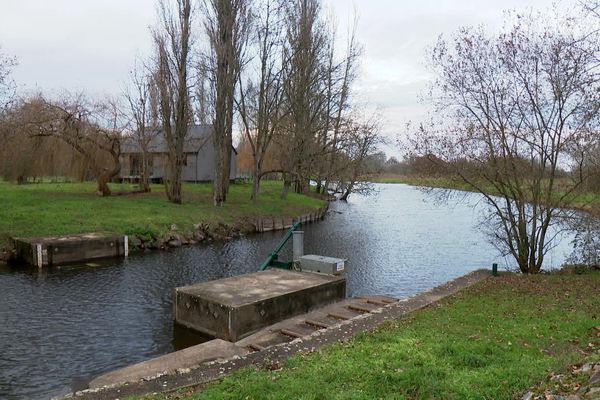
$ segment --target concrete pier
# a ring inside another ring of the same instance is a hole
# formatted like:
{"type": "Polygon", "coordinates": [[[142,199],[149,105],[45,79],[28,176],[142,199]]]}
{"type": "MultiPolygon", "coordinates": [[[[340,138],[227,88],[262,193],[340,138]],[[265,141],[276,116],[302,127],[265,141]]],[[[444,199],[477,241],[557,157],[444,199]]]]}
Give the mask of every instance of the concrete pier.
{"type": "Polygon", "coordinates": [[[18,260],[40,268],[55,265],[74,263],[103,258],[127,256],[128,250],[127,236],[103,233],[88,233],[74,235],[46,237],[20,237],[12,239],[16,252],[16,256],[18,260]]]}
{"type": "Polygon", "coordinates": [[[99,388],[116,384],[133,383],[146,378],[156,376],[162,374],[171,374],[182,370],[189,369],[200,366],[203,363],[211,361],[228,359],[235,356],[242,356],[249,353],[249,351],[232,343],[217,339],[211,341],[194,346],[114,371],[102,375],[92,380],[89,384],[89,388],[99,388]]]}
{"type": "Polygon", "coordinates": [[[174,314],[177,323],[213,337],[235,342],[269,325],[331,303],[344,299],[346,292],[346,280],[342,277],[274,269],[268,270],[175,289],[174,314]]]}

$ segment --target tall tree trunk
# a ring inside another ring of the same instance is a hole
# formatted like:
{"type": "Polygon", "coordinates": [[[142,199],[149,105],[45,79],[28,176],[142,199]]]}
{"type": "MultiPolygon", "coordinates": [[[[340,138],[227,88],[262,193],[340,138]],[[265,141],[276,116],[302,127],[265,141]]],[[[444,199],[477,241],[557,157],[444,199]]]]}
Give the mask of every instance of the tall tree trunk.
{"type": "Polygon", "coordinates": [[[206,25],[212,51],[211,57],[214,61],[214,88],[215,96],[214,119],[215,175],[213,186],[213,200],[215,206],[222,206],[226,200],[229,187],[230,167],[232,144],[232,132],[234,101],[235,91],[241,67],[241,60],[243,48],[247,39],[247,32],[249,21],[248,1],[244,0],[207,0],[208,12],[208,19],[206,25]]]}
{"type": "Polygon", "coordinates": [[[183,164],[182,160],[179,157],[175,156],[175,160],[169,162],[169,168],[168,175],[165,187],[166,187],[166,193],[169,201],[176,204],[182,204],[181,175],[183,164]]]}
{"type": "Polygon", "coordinates": [[[262,167],[261,165],[261,161],[257,159],[256,155],[255,158],[253,166],[253,188],[251,198],[254,203],[257,203],[260,188],[261,172],[262,167]]]}
{"type": "Polygon", "coordinates": [[[284,183],[281,195],[281,199],[287,199],[287,196],[292,183],[292,182],[289,175],[290,174],[284,173],[284,183]]]}
{"type": "Polygon", "coordinates": [[[217,132],[221,131],[222,133],[221,124],[218,118],[217,118],[214,125],[215,133],[214,140],[215,162],[215,174],[213,182],[213,201],[215,206],[222,206],[226,199],[225,189],[223,185],[223,172],[225,168],[224,164],[225,162],[223,148],[224,137],[217,132]]]}
{"type": "Polygon", "coordinates": [[[97,191],[99,195],[103,197],[107,197],[111,195],[111,191],[108,185],[108,181],[105,176],[101,175],[97,178],[97,191]]]}
{"type": "Polygon", "coordinates": [[[144,148],[142,151],[142,158],[140,176],[140,189],[144,192],[150,192],[149,177],[149,164],[148,153],[144,148]]]}

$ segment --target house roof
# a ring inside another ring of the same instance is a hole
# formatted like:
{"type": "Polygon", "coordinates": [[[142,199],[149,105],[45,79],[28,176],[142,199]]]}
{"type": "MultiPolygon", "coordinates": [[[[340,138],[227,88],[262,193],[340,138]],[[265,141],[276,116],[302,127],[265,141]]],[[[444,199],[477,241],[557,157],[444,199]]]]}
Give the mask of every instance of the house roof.
{"type": "MultiPolygon", "coordinates": [[[[188,128],[188,132],[184,144],[184,153],[196,153],[204,146],[208,143],[212,143],[212,139],[213,129],[212,125],[193,125],[188,128]]],[[[162,129],[154,129],[148,131],[148,134],[153,136],[149,144],[148,150],[152,153],[168,153],[168,148],[164,134],[162,129]]],[[[134,136],[128,136],[123,139],[121,147],[121,153],[141,153],[141,148],[134,136]]]]}

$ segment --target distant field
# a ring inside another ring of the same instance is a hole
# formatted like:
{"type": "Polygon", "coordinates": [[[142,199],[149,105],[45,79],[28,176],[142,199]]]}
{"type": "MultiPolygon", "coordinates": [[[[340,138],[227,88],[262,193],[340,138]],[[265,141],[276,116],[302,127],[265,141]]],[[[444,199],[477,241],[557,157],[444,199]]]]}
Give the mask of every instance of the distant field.
{"type": "Polygon", "coordinates": [[[256,205],[250,199],[252,187],[250,183],[232,184],[227,202],[223,208],[215,208],[212,204],[212,186],[208,184],[185,184],[183,188],[183,204],[177,205],[167,202],[163,185],[153,185],[151,194],[133,194],[134,186],[129,184],[111,184],[111,189],[116,195],[104,198],[95,196],[95,183],[41,183],[18,185],[0,181],[0,247],[5,247],[10,236],[40,236],[79,233],[95,231],[108,231],[125,234],[157,235],[168,230],[172,224],[176,224],[183,230],[191,230],[193,223],[225,223],[232,224],[244,217],[269,215],[278,216],[294,216],[309,212],[323,206],[325,201],[289,192],[287,200],[280,200],[281,182],[262,182],[262,192],[256,205]]]}
{"type": "MultiPolygon", "coordinates": [[[[422,177],[397,175],[399,176],[384,176],[377,179],[376,183],[399,184],[406,184],[414,186],[419,186],[437,188],[444,188],[469,191],[472,189],[465,182],[459,179],[455,179],[446,177],[422,177]]],[[[588,192],[583,192],[578,194],[573,203],[573,208],[579,208],[596,214],[600,214],[600,194],[588,192]]],[[[560,195],[560,180],[556,187],[560,195]]],[[[489,194],[494,192],[490,189],[489,194]]]]}

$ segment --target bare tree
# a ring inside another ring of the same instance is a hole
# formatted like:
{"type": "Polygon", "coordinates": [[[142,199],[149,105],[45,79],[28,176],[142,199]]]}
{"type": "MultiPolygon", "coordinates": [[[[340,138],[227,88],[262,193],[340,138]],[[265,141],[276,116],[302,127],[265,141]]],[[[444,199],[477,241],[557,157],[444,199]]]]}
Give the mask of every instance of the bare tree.
{"type": "Polygon", "coordinates": [[[322,130],[321,139],[325,156],[321,165],[322,171],[317,181],[317,192],[326,192],[332,179],[336,178],[336,167],[339,163],[338,156],[340,152],[340,138],[346,115],[351,112],[350,98],[352,85],[357,75],[357,66],[362,50],[357,42],[356,33],[358,20],[355,15],[353,26],[349,31],[345,56],[340,63],[335,61],[335,48],[333,39],[331,42],[329,59],[327,71],[326,110],[325,116],[326,122],[322,130]],[[324,185],[320,184],[324,177],[324,185]]]}
{"type": "Polygon", "coordinates": [[[204,4],[205,18],[204,24],[210,46],[209,54],[205,57],[204,66],[211,84],[212,96],[214,100],[213,119],[215,158],[215,178],[213,184],[213,198],[215,206],[221,206],[226,201],[229,185],[234,107],[234,100],[236,89],[244,61],[244,49],[247,43],[250,26],[250,8],[251,0],[205,0],[204,4]]]}
{"type": "Polygon", "coordinates": [[[152,31],[155,48],[153,77],[157,88],[161,122],[168,150],[168,168],[165,180],[165,188],[168,200],[179,205],[182,201],[182,171],[185,161],[184,146],[190,121],[192,117],[190,107],[190,79],[189,75],[192,41],[191,27],[192,21],[192,5],[191,0],[158,0],[159,25],[152,31]]]}
{"type": "Polygon", "coordinates": [[[125,94],[125,98],[129,106],[129,111],[132,124],[132,138],[139,147],[141,156],[140,163],[140,188],[146,192],[150,191],[149,179],[151,158],[150,147],[153,140],[157,137],[159,125],[158,110],[158,98],[157,87],[152,76],[147,67],[143,65],[136,65],[130,73],[131,78],[130,85],[125,94]]]}
{"type": "Polygon", "coordinates": [[[288,2],[286,9],[286,39],[284,49],[284,91],[288,117],[285,135],[281,139],[282,147],[288,150],[282,157],[282,168],[288,171],[284,176],[283,198],[291,185],[295,181],[295,190],[300,193],[306,193],[309,188],[309,182],[316,157],[319,153],[320,145],[317,141],[317,135],[321,131],[325,121],[323,117],[326,102],[325,93],[327,53],[328,31],[320,16],[321,4],[319,0],[296,0],[288,2]]]}
{"type": "Polygon", "coordinates": [[[10,79],[10,75],[13,69],[16,64],[16,58],[9,57],[0,52],[0,114],[4,111],[10,100],[14,94],[14,82],[10,79]]]}
{"type": "Polygon", "coordinates": [[[373,191],[372,178],[380,173],[380,164],[375,159],[378,154],[378,146],[384,142],[381,136],[379,123],[381,119],[377,112],[371,117],[367,119],[363,118],[359,118],[349,121],[344,131],[346,137],[345,139],[344,151],[340,157],[341,163],[344,167],[341,171],[336,174],[338,182],[338,190],[341,194],[339,199],[346,202],[351,193],[358,193],[367,194],[373,191]]]}
{"type": "Polygon", "coordinates": [[[481,193],[490,210],[487,221],[493,243],[505,253],[512,256],[523,273],[537,273],[543,268],[545,255],[553,247],[556,231],[550,228],[568,214],[567,207],[572,204],[585,173],[582,167],[586,148],[597,126],[599,82],[598,64],[595,56],[598,50],[598,33],[581,33],[576,19],[560,18],[554,24],[548,16],[517,16],[500,35],[487,35],[482,28],[466,28],[459,31],[450,44],[441,38],[430,56],[437,77],[433,86],[433,100],[440,120],[438,126],[416,137],[415,146],[418,154],[435,154],[437,161],[456,174],[474,190],[481,193]]]}
{"type": "Polygon", "coordinates": [[[281,127],[283,115],[282,103],[283,99],[282,76],[282,39],[281,35],[283,31],[281,1],[266,0],[261,3],[261,8],[255,22],[256,51],[258,60],[257,64],[258,72],[255,79],[249,78],[245,88],[241,82],[239,88],[239,98],[236,102],[246,139],[250,147],[253,161],[252,170],[253,188],[251,197],[253,201],[257,201],[260,187],[260,181],[264,173],[263,166],[267,152],[274,136],[281,127]]]}
{"type": "Polygon", "coordinates": [[[85,158],[98,184],[98,193],[103,196],[109,196],[111,192],[108,183],[120,173],[120,158],[121,140],[125,125],[120,105],[114,100],[108,100],[104,102],[92,102],[86,99],[82,94],[73,96],[66,96],[58,101],[49,101],[41,95],[26,102],[20,109],[20,113],[14,116],[18,122],[14,125],[24,130],[30,137],[53,137],[62,141],[70,146],[85,158]]]}

